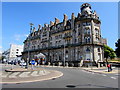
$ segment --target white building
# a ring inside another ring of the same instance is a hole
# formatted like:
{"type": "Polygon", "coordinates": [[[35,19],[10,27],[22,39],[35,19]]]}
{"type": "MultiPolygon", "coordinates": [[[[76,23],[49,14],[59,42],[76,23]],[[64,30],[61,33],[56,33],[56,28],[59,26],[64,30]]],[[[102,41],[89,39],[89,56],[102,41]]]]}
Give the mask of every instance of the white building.
{"type": "Polygon", "coordinates": [[[22,55],[23,49],[23,45],[19,45],[11,44],[9,49],[5,51],[4,51],[3,55],[7,58],[5,59],[13,59],[17,58],[17,57],[22,55]]]}

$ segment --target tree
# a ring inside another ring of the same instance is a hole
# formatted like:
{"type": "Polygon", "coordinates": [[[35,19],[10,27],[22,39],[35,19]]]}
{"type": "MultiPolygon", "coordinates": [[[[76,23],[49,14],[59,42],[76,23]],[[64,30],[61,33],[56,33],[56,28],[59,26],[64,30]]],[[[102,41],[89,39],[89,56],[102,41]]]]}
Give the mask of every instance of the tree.
{"type": "Polygon", "coordinates": [[[119,38],[115,44],[116,48],[117,47],[115,51],[115,52],[118,58],[119,56],[120,58],[120,40],[119,38]]]}
{"type": "Polygon", "coordinates": [[[107,59],[110,58],[110,59],[114,59],[116,56],[116,55],[113,49],[106,45],[104,45],[104,58],[106,58],[106,62],[108,63],[107,59]]]}

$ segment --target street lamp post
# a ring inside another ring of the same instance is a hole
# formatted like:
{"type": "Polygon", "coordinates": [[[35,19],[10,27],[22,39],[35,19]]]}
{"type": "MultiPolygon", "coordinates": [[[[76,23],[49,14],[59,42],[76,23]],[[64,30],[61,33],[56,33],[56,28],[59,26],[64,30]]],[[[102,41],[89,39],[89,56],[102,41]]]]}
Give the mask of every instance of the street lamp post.
{"type": "MultiPolygon", "coordinates": [[[[26,64],[26,68],[28,68],[28,62],[30,58],[29,59],[30,55],[30,50],[29,52],[30,46],[30,35],[28,37],[28,56],[26,64]]],[[[30,23],[30,34],[32,33],[32,26],[35,24],[30,23]]]]}
{"type": "Polygon", "coordinates": [[[65,41],[64,44],[64,65],[63,65],[65,68],[65,41]]]}

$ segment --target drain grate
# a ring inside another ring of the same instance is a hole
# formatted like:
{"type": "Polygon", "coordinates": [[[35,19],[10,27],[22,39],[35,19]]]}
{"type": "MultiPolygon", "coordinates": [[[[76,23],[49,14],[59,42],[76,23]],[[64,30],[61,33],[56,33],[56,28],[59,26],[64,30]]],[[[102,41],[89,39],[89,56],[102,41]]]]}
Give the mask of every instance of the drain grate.
{"type": "Polygon", "coordinates": [[[51,79],[53,80],[57,79],[55,78],[51,79]]]}
{"type": "Polygon", "coordinates": [[[15,83],[18,84],[22,84],[20,83],[15,83]]]}
{"type": "Polygon", "coordinates": [[[68,85],[65,87],[71,88],[75,88],[77,86],[73,85],[68,85]]]}

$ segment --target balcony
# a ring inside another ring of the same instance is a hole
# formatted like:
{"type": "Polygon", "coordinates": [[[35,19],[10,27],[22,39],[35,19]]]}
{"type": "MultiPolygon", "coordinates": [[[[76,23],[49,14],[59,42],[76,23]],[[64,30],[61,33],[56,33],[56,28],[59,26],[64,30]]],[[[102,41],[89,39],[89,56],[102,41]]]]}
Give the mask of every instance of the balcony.
{"type": "Polygon", "coordinates": [[[42,41],[40,42],[42,43],[50,41],[48,40],[44,40],[42,41]]]}
{"type": "Polygon", "coordinates": [[[64,27],[58,30],[54,30],[50,32],[51,36],[53,34],[59,33],[64,31],[71,30],[71,28],[68,28],[64,27]]]}
{"type": "Polygon", "coordinates": [[[66,35],[62,38],[64,39],[68,38],[72,38],[72,35],[66,35]]]}
{"type": "Polygon", "coordinates": [[[96,17],[92,15],[87,15],[89,16],[81,16],[80,18],[76,18],[76,21],[89,21],[93,20],[98,22],[101,23],[101,20],[100,22],[99,17],[96,17]]]}
{"type": "MultiPolygon", "coordinates": [[[[92,44],[97,45],[103,46],[103,43],[99,42],[93,42],[95,43],[89,42],[81,42],[72,44],[69,43],[64,46],[64,43],[63,45],[53,46],[40,48],[32,49],[29,50],[31,52],[39,51],[43,50],[47,50],[58,49],[63,49],[64,47],[67,48],[71,47],[75,47],[88,44],[89,46],[89,44],[94,45],[92,44]]],[[[23,53],[27,53],[28,51],[28,50],[24,50],[23,53]]]]}
{"type": "Polygon", "coordinates": [[[99,42],[94,42],[94,44],[98,45],[102,45],[103,47],[103,43],[99,42]]]}
{"type": "Polygon", "coordinates": [[[82,42],[82,46],[83,45],[89,44],[88,45],[90,44],[99,45],[104,45],[100,42],[95,42],[95,40],[92,44],[92,42],[82,42]]]}
{"type": "Polygon", "coordinates": [[[40,36],[34,36],[29,38],[31,39],[29,40],[40,39],[40,36]]]}
{"type": "Polygon", "coordinates": [[[85,31],[84,36],[90,36],[90,32],[86,32],[85,31]]]}

